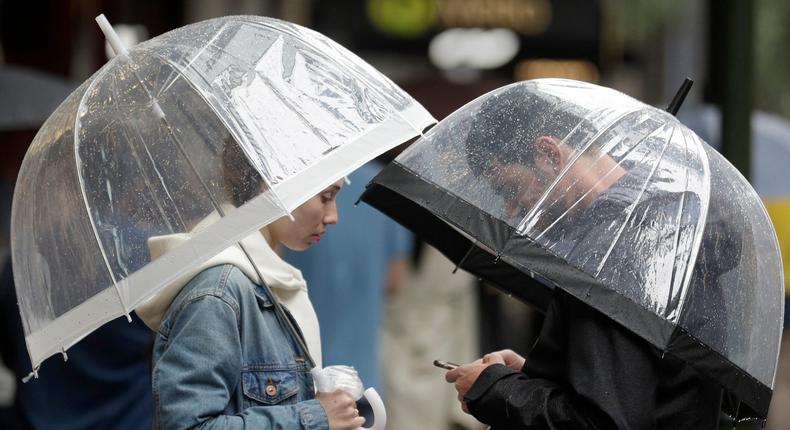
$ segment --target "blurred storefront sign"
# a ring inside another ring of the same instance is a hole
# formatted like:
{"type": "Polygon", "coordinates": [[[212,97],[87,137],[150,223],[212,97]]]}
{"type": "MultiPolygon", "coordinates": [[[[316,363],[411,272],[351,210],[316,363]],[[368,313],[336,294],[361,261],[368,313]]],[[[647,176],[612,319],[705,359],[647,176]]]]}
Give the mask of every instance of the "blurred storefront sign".
{"type": "Polygon", "coordinates": [[[366,15],[375,29],[388,36],[410,38],[419,37],[436,28],[508,28],[527,35],[535,35],[544,32],[552,22],[552,5],[550,0],[366,0],[366,15]]]}
{"type": "Polygon", "coordinates": [[[593,82],[597,81],[601,16],[601,6],[597,0],[338,0],[330,2],[314,0],[312,26],[358,52],[374,51],[380,55],[389,52],[393,55],[427,55],[435,67],[444,70],[456,68],[477,69],[496,69],[513,78],[550,72],[562,72],[564,77],[572,77],[593,82]],[[537,60],[569,60],[563,63],[523,62],[537,60]]]}
{"type": "Polygon", "coordinates": [[[368,0],[365,5],[365,10],[368,21],[379,32],[390,37],[412,39],[422,37],[432,29],[436,23],[437,17],[437,1],[413,0],[368,0]]]}
{"type": "Polygon", "coordinates": [[[525,34],[539,34],[546,30],[551,22],[552,6],[550,0],[383,0],[368,0],[368,13],[374,25],[386,32],[401,26],[391,24],[407,22],[419,23],[448,28],[456,27],[509,28],[525,34]],[[413,18],[406,21],[404,17],[413,18]]]}
{"type": "Polygon", "coordinates": [[[529,60],[522,60],[517,63],[515,67],[514,78],[517,80],[525,80],[550,77],[572,79],[594,83],[598,83],[600,75],[598,67],[592,61],[586,60],[564,60],[542,59],[531,59],[529,60]]]}
{"type": "Polygon", "coordinates": [[[497,28],[488,30],[479,28],[453,28],[444,31],[435,36],[430,42],[428,51],[431,62],[440,69],[447,70],[459,68],[488,69],[495,69],[508,63],[518,54],[520,46],[520,40],[515,32],[506,28],[497,28]]]}

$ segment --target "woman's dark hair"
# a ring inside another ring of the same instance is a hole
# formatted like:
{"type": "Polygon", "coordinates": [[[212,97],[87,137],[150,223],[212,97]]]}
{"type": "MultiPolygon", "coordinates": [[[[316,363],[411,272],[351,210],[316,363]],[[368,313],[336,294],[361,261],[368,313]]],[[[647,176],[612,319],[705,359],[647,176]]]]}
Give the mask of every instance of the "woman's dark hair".
{"type": "Polygon", "coordinates": [[[236,207],[240,206],[258,195],[262,192],[262,186],[266,183],[258,171],[252,164],[242,148],[232,137],[228,136],[224,141],[224,146],[222,156],[222,167],[224,178],[225,189],[231,203],[236,207]]]}

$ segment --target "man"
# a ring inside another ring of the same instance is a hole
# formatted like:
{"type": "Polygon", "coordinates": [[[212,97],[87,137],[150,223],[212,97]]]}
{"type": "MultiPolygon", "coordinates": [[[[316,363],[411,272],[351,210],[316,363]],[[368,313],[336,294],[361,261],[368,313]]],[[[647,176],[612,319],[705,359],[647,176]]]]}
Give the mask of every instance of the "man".
{"type": "MultiPolygon", "coordinates": [[[[602,147],[616,140],[618,130],[598,131],[583,120],[555,109],[551,101],[517,91],[506,91],[482,104],[467,139],[469,167],[478,175],[482,175],[504,199],[504,211],[510,222],[547,250],[587,273],[597,274],[596,279],[616,279],[626,287],[619,293],[636,298],[655,275],[645,268],[636,252],[655,252],[660,257],[675,258],[646,242],[644,248],[613,245],[648,238],[658,242],[675,230],[675,224],[655,222],[649,232],[612,228],[611,220],[638,220],[647,215],[663,221],[678,213],[678,204],[689,205],[682,213],[685,218],[698,214],[699,199],[689,193],[661,192],[642,186],[646,177],[639,164],[612,159],[602,147]],[[615,238],[611,248],[603,250],[595,240],[608,235],[615,238]]],[[[673,356],[666,355],[643,339],[560,288],[556,287],[538,340],[526,359],[509,350],[495,352],[448,372],[445,380],[454,383],[464,410],[496,429],[557,428],[639,429],[658,428],[716,428],[718,420],[722,390],[673,356]]],[[[657,125],[636,116],[620,123],[625,127],[645,127],[645,136],[657,125]]]]}

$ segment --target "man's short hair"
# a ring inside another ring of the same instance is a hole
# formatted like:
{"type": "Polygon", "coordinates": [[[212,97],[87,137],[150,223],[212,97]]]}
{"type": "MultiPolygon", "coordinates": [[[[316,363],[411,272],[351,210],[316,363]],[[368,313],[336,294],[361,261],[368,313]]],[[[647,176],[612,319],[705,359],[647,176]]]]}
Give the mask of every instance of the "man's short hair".
{"type": "Polygon", "coordinates": [[[582,117],[569,112],[567,104],[556,97],[545,93],[536,93],[531,85],[517,84],[487,98],[473,116],[471,126],[465,142],[467,160],[474,173],[478,175],[488,170],[492,159],[501,163],[512,164],[532,165],[534,161],[533,145],[536,139],[541,136],[551,136],[563,140],[583,122],[582,117]]]}

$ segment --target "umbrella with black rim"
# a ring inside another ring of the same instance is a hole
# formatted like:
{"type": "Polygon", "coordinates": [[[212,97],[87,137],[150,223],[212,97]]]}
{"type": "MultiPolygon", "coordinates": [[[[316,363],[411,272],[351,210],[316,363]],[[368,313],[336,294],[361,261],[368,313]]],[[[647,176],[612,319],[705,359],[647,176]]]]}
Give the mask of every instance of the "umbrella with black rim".
{"type": "Polygon", "coordinates": [[[782,269],[775,231],[757,194],[735,168],[672,115],[610,89],[571,80],[547,79],[517,83],[488,93],[456,111],[411,146],[370,183],[362,199],[417,233],[464,269],[539,307],[546,307],[554,288],[561,288],[664,351],[682,359],[744,403],[739,415],[766,417],[775,377],[783,313],[782,269]]]}

